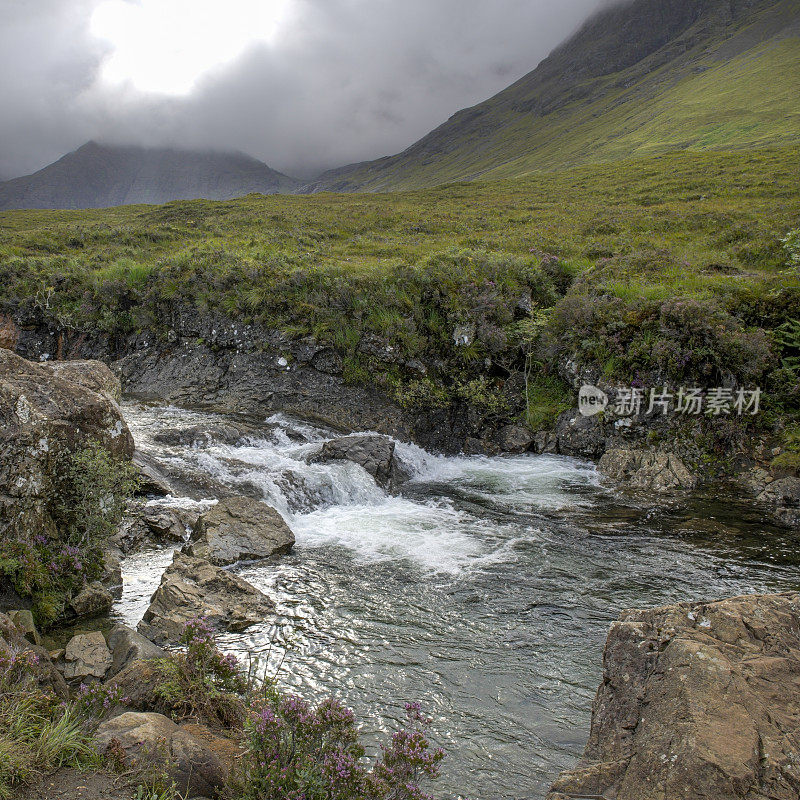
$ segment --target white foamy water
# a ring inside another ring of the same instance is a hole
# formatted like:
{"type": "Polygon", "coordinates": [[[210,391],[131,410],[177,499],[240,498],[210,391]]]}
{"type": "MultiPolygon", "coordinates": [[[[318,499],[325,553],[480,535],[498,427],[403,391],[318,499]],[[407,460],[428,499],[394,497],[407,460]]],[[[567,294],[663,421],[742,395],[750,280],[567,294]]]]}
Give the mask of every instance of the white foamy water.
{"type": "MultiPolygon", "coordinates": [[[[411,478],[393,493],[382,490],[365,470],[351,462],[308,463],[324,442],[341,434],[280,415],[256,422],[172,408],[123,405],[138,448],[157,461],[176,486],[176,496],[156,502],[201,510],[221,496],[245,493],[277,508],[298,539],[292,555],[235,568],[276,602],[276,616],[242,633],[222,636],[223,647],[243,656],[259,655],[275,668],[286,655],[280,681],[315,699],[334,693],[356,710],[369,747],[399,723],[403,701],[420,700],[435,718],[438,742],[450,752],[437,796],[505,800],[542,797],[559,770],[574,766],[585,744],[592,698],[600,677],[602,647],[609,624],[623,608],[790,588],[800,582],[795,550],[759,520],[733,503],[685,505],[655,512],[632,505],[602,487],[593,464],[556,456],[442,457],[399,441],[394,452],[411,478]],[[698,517],[726,535],[709,538],[696,525],[698,517]]],[[[173,553],[167,549],[137,554],[124,562],[125,591],[115,613],[135,626],[173,553]]]]}

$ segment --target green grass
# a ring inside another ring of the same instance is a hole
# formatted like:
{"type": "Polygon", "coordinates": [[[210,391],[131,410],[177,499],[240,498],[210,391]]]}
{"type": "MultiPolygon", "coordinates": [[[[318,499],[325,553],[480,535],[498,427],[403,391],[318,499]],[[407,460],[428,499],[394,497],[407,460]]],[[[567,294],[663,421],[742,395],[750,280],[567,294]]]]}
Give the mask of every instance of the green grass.
{"type": "Polygon", "coordinates": [[[800,224],[800,150],[792,147],[725,153],[674,153],[504,181],[453,185],[396,194],[249,197],[227,202],[198,201],[86,211],[25,211],[0,213],[0,309],[28,319],[47,319],[74,342],[85,332],[106,336],[145,330],[164,337],[176,309],[216,310],[242,322],[280,329],[294,336],[311,335],[339,350],[350,382],[374,382],[409,406],[477,397],[487,417],[527,413],[540,425],[562,404],[550,381],[565,356],[599,368],[607,379],[629,380],[639,374],[659,379],[716,381],[727,368],[739,382],[770,381],[781,403],[792,395],[792,371],[775,372],[797,355],[780,337],[800,306],[800,274],[781,240],[800,224]],[[499,395],[504,371],[525,371],[525,352],[541,362],[542,395],[526,413],[522,397],[508,404],[499,395]],[[368,335],[393,348],[398,363],[388,364],[364,355],[359,346],[368,335]],[[440,364],[423,379],[404,365],[413,359],[440,364]],[[468,346],[454,345],[454,331],[465,326],[474,334],[468,346]],[[520,297],[532,297],[534,316],[520,322],[520,297]],[[484,384],[489,359],[492,381],[484,384]]]}

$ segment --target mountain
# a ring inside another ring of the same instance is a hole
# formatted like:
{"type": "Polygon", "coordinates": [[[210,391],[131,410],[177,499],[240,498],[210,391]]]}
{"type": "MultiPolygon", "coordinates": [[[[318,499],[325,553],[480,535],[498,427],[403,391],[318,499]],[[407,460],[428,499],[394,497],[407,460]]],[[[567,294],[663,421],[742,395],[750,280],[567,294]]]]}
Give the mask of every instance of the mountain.
{"type": "Polygon", "coordinates": [[[176,199],[228,199],[256,192],[266,194],[292,191],[298,187],[299,182],[270,168],[260,161],[241,153],[196,152],[176,149],[110,146],[91,141],[34,174],[0,183],[0,209],[41,208],[97,208],[140,203],[158,204],[176,199]]]}
{"type": "Polygon", "coordinates": [[[324,172],[307,190],[376,191],[416,188],[455,181],[515,177],[536,171],[560,169],[583,163],[652,155],[677,150],[733,149],[800,142],[800,0],[636,0],[615,5],[597,14],[530,73],[488,101],[462,111],[399,155],[324,172]]]}

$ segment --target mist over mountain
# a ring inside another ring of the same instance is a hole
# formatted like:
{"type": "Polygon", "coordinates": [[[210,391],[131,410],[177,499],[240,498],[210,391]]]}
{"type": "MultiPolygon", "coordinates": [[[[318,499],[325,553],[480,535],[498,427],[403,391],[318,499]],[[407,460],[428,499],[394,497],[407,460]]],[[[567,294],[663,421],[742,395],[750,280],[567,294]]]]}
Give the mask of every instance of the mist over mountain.
{"type": "Polygon", "coordinates": [[[177,199],[200,199],[225,200],[253,193],[269,194],[292,191],[299,185],[298,181],[272,169],[258,160],[241,153],[200,152],[165,148],[126,147],[105,145],[92,141],[34,174],[0,183],[0,209],[95,208],[142,203],[158,204],[177,199]]]}
{"type": "Polygon", "coordinates": [[[331,170],[309,186],[309,190],[353,191],[413,188],[452,181],[512,177],[533,171],[687,149],[701,150],[785,144],[800,140],[800,110],[796,99],[800,86],[800,2],[796,0],[636,0],[615,5],[598,13],[529,74],[489,100],[460,112],[397,156],[331,170]]]}

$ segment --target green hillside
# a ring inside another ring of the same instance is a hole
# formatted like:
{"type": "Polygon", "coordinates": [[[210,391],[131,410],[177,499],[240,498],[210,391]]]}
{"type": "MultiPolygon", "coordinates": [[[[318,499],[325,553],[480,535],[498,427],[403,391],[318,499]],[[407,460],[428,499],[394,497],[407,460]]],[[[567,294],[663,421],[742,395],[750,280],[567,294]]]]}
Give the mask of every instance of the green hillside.
{"type": "Polygon", "coordinates": [[[398,156],[327,172],[313,189],[380,191],[422,187],[454,181],[516,177],[532,172],[689,149],[699,151],[784,145],[800,141],[800,2],[796,0],[760,0],[756,2],[689,2],[638,0],[635,4],[601,14],[527,76],[485,103],[462,112],[398,156]]]}

